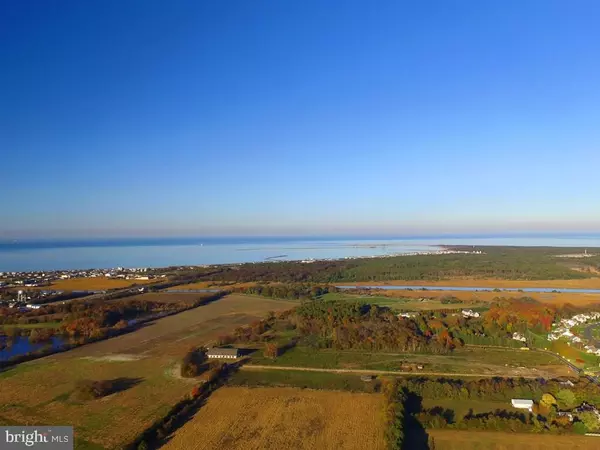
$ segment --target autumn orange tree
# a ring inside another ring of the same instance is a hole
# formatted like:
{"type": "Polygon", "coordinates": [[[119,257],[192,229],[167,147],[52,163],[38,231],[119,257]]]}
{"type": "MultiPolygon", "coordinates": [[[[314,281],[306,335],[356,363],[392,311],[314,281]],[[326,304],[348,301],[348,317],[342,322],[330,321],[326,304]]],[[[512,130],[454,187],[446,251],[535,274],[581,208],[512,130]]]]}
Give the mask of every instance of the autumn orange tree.
{"type": "Polygon", "coordinates": [[[279,347],[274,343],[266,343],[265,346],[264,351],[263,353],[265,357],[272,359],[276,359],[279,355],[279,347]]]}

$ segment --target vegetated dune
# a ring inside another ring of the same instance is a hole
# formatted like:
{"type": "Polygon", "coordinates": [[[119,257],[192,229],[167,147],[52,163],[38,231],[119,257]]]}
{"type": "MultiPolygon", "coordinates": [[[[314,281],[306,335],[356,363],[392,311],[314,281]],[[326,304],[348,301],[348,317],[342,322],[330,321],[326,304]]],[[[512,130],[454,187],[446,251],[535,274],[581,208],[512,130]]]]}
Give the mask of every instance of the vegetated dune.
{"type": "Polygon", "coordinates": [[[216,391],[194,417],[180,429],[164,447],[168,450],[226,450],[257,448],[264,449],[313,449],[376,450],[385,448],[383,411],[384,401],[382,395],[328,391],[316,391],[293,388],[261,388],[225,387],[216,391]]]}

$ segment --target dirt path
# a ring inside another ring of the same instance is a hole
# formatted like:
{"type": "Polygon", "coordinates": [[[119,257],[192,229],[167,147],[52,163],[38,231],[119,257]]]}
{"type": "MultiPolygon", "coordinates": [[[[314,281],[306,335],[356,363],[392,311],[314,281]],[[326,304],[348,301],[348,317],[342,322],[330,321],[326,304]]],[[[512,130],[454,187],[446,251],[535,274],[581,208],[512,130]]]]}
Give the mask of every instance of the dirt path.
{"type": "MultiPolygon", "coordinates": [[[[432,372],[420,371],[416,372],[412,371],[395,371],[375,370],[353,369],[329,369],[304,367],[286,366],[248,365],[242,365],[239,370],[285,370],[315,372],[338,373],[353,373],[361,375],[412,375],[435,376],[447,376],[470,377],[492,378],[502,376],[501,374],[471,374],[440,372],[432,372]]],[[[533,379],[539,378],[539,375],[521,375],[518,377],[533,379]]],[[[506,377],[512,377],[515,375],[507,374],[506,377]]]]}

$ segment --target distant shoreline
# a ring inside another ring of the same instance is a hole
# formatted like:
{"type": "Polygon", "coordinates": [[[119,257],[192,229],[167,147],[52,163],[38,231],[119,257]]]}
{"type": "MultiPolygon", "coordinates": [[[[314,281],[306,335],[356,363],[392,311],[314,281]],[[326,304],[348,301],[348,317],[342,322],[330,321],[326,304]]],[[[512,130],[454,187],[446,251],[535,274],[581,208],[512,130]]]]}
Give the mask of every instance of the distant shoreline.
{"type": "Polygon", "coordinates": [[[542,237],[479,238],[475,237],[450,238],[425,240],[413,237],[407,239],[333,238],[292,238],[288,240],[277,237],[269,238],[233,238],[146,240],[134,239],[84,241],[80,240],[36,242],[32,241],[9,244],[0,244],[0,272],[20,272],[137,267],[160,268],[167,267],[221,265],[286,261],[314,261],[388,257],[392,256],[436,254],[451,250],[473,252],[487,246],[533,247],[545,247],[568,248],[572,254],[600,247],[600,236],[593,238],[568,238],[558,236],[554,238],[542,237]]]}

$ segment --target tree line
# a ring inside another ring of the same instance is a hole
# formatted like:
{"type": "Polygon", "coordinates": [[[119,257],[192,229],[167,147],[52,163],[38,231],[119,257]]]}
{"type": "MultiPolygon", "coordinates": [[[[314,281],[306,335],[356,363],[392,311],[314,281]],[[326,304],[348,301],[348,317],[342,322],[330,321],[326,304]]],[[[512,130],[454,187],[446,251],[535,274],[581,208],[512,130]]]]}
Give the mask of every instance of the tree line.
{"type": "MultiPolygon", "coordinates": [[[[481,247],[485,254],[455,254],[404,256],[327,261],[315,261],[309,264],[298,262],[275,262],[251,263],[232,266],[221,266],[210,269],[198,270],[195,275],[195,281],[231,282],[235,283],[246,282],[323,283],[334,283],[361,281],[412,280],[441,280],[461,277],[510,279],[516,280],[577,279],[590,278],[593,274],[572,270],[559,258],[554,257],[559,251],[555,249],[546,249],[507,247],[481,247]]],[[[193,273],[188,273],[189,278],[193,278],[193,273]]]]}

